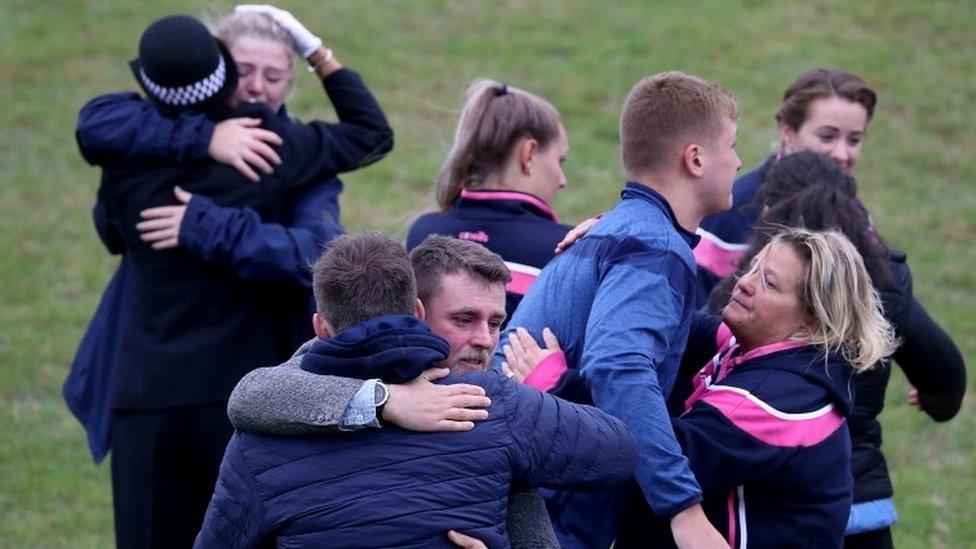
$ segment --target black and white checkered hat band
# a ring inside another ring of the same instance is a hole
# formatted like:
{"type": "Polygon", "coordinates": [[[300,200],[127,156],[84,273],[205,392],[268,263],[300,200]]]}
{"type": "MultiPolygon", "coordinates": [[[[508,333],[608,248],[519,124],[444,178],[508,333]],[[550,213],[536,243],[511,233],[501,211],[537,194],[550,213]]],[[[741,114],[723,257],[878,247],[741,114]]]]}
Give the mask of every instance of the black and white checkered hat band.
{"type": "Polygon", "coordinates": [[[151,92],[158,101],[167,105],[176,106],[190,106],[204,102],[211,98],[223,87],[226,77],[225,59],[221,56],[217,67],[214,73],[195,83],[175,88],[164,87],[152,81],[141,67],[140,70],[140,77],[147,90],[151,92]]]}

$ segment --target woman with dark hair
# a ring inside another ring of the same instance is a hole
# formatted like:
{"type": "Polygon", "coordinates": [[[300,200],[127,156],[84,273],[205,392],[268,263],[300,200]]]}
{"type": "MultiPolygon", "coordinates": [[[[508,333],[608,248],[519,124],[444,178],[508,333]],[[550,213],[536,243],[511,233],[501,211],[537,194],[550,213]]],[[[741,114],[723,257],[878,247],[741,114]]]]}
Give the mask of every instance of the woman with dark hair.
{"type": "Polygon", "coordinates": [[[768,171],[777,159],[801,150],[815,151],[831,159],[848,175],[852,174],[859,159],[868,123],[872,119],[877,99],[876,93],[861,77],[841,70],[817,68],[804,73],[785,90],[781,106],[775,115],[780,134],[779,149],[758,168],[740,177],[733,186],[733,206],[729,211],[707,217],[701,222],[698,233],[703,237],[694,251],[698,268],[699,303],[704,303],[713,287],[723,278],[735,271],[738,258],[745,249],[759,218],[760,210],[754,199],[768,171]]]}
{"type": "Polygon", "coordinates": [[[839,230],[849,238],[862,257],[873,282],[881,294],[885,316],[893,326],[900,341],[896,350],[877,367],[854,376],[855,404],[849,421],[853,448],[854,502],[845,543],[846,547],[888,547],[892,545],[890,527],[897,519],[892,497],[893,491],[881,445],[881,425],[877,418],[883,409],[885,392],[890,376],[889,360],[897,362],[914,388],[908,400],[938,422],[948,421],[959,411],[965,391],[965,366],[960,352],[950,337],[930,316],[912,294],[912,280],[905,253],[890,251],[871,224],[867,214],[856,196],[856,181],[820,154],[807,151],[796,153],[783,158],[768,169],[758,199],[762,207],[762,221],[736,275],[725,279],[713,292],[709,304],[711,311],[721,311],[728,302],[736,280],[770,239],[784,227],[804,227],[811,230],[839,230]]]}
{"type": "Polygon", "coordinates": [[[553,258],[555,245],[565,236],[570,227],[559,223],[550,203],[557,191],[567,185],[562,165],[569,150],[568,138],[558,112],[549,102],[534,94],[496,81],[481,79],[471,85],[456,129],[453,146],[437,176],[435,190],[439,211],[422,215],[411,226],[407,239],[407,248],[411,250],[431,234],[440,234],[478,242],[502,257],[511,271],[512,280],[507,286],[506,311],[509,318],[539,272],[553,258]]]}

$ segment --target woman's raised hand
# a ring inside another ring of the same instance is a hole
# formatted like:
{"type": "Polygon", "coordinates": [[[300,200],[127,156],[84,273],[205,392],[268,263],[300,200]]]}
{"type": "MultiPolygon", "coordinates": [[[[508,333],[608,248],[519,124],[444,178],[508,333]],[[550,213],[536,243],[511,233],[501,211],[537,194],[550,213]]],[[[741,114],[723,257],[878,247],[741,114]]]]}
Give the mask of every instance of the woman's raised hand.
{"type": "Polygon", "coordinates": [[[510,334],[508,341],[503,347],[506,360],[502,364],[502,372],[521,384],[537,365],[538,366],[546,357],[562,350],[555,335],[549,328],[545,328],[542,335],[547,348],[540,347],[532,336],[526,329],[520,327],[510,334]]]}
{"type": "Polygon", "coordinates": [[[267,4],[261,5],[248,4],[235,6],[235,12],[254,12],[267,14],[276,22],[289,32],[296,44],[298,52],[306,59],[319,49],[323,44],[322,40],[311,32],[288,11],[267,4]]]}

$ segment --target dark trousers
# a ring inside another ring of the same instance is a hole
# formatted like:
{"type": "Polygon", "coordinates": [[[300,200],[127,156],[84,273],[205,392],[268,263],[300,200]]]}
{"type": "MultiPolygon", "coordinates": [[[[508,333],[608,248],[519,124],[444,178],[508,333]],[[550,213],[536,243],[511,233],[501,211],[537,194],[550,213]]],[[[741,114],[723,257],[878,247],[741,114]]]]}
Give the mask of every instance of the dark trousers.
{"type": "Polygon", "coordinates": [[[878,530],[846,536],[844,540],[844,549],[892,549],[894,546],[890,528],[886,528],[878,530]]]}
{"type": "Polygon", "coordinates": [[[113,500],[117,546],[122,549],[158,547],[173,548],[191,547],[202,524],[204,515],[212,495],[223,454],[233,430],[226,415],[226,403],[152,411],[113,411],[113,431],[111,457],[113,500]]]}

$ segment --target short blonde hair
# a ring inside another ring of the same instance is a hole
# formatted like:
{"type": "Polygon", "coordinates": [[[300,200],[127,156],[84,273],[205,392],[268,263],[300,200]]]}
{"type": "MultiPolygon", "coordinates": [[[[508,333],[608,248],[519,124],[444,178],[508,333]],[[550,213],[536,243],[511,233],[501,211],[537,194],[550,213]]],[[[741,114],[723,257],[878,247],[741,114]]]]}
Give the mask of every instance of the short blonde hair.
{"type": "Polygon", "coordinates": [[[642,80],[629,92],[622,110],[620,125],[621,150],[623,166],[628,177],[660,169],[664,166],[669,156],[684,146],[683,141],[690,140],[715,139],[720,133],[722,119],[735,120],[740,112],[738,106],[730,94],[715,84],[677,71],[671,71],[650,76],[642,80]]]}
{"type": "Polygon", "coordinates": [[[259,38],[279,43],[284,49],[291,65],[297,52],[297,47],[294,40],[286,29],[279,24],[268,14],[253,12],[234,12],[223,17],[214,25],[213,34],[229,48],[240,38],[259,38]]]}
{"type": "Polygon", "coordinates": [[[884,317],[881,300],[871,281],[860,254],[847,237],[835,230],[818,232],[793,228],[775,235],[755,258],[753,265],[761,269],[770,249],[777,244],[787,245],[800,257],[806,268],[806,274],[797,289],[803,312],[815,321],[811,332],[798,334],[795,338],[822,347],[825,354],[840,353],[857,372],[869,369],[882,359],[893,353],[897,345],[892,326],[884,317]]]}

